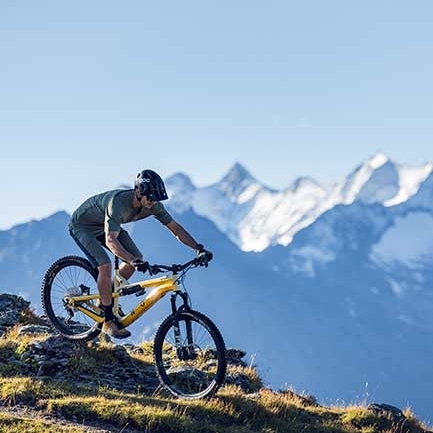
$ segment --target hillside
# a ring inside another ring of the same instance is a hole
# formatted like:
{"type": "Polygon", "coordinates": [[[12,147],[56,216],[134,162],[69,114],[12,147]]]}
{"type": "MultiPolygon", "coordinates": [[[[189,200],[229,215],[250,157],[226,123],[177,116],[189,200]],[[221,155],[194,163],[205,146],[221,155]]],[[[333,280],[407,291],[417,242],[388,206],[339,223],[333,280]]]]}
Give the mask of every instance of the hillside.
{"type": "Polygon", "coordinates": [[[142,432],[187,433],[308,432],[363,433],[382,432],[421,433],[430,431],[407,410],[403,412],[392,406],[375,404],[367,401],[349,406],[320,406],[313,396],[297,394],[290,390],[275,392],[264,387],[254,367],[246,365],[243,359],[245,352],[228,348],[229,367],[226,384],[213,399],[206,401],[186,401],[169,398],[159,386],[153,368],[150,341],[137,346],[131,344],[119,345],[106,338],[98,339],[87,344],[72,343],[52,334],[43,317],[36,315],[27,301],[15,295],[0,294],[0,403],[0,432],[32,432],[105,433],[112,432],[133,433],[142,432]]]}
{"type": "MultiPolygon", "coordinates": [[[[215,320],[229,347],[241,347],[254,362],[264,384],[274,390],[289,388],[316,394],[321,404],[362,400],[364,395],[375,401],[384,401],[398,407],[410,407],[414,414],[428,424],[433,422],[431,399],[433,344],[433,275],[431,264],[433,249],[433,164],[414,167],[394,163],[380,153],[360,164],[334,187],[325,189],[309,178],[300,178],[282,191],[269,190],[238,163],[217,184],[197,188],[186,175],[179,174],[167,180],[170,197],[167,206],[174,218],[215,254],[209,268],[197,269],[185,283],[196,308],[215,320]]],[[[0,271],[2,278],[0,290],[22,296],[40,310],[40,286],[46,271],[54,261],[65,255],[83,255],[66,231],[70,216],[65,212],[58,212],[41,220],[18,225],[0,233],[0,271]]],[[[153,218],[125,226],[150,263],[181,263],[191,259],[191,250],[180,243],[153,218]]],[[[147,340],[154,334],[170,305],[167,298],[147,312],[144,320],[130,326],[133,344],[147,340]]]]}

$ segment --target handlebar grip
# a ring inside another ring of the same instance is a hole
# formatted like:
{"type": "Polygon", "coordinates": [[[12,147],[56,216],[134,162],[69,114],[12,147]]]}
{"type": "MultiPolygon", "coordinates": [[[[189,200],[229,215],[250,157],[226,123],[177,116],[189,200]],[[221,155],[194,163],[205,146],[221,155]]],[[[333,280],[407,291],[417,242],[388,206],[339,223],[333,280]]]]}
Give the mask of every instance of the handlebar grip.
{"type": "Polygon", "coordinates": [[[201,266],[203,266],[207,267],[209,262],[212,260],[213,256],[213,255],[211,252],[207,251],[203,251],[202,254],[201,252],[197,258],[198,260],[198,264],[201,266]]]}

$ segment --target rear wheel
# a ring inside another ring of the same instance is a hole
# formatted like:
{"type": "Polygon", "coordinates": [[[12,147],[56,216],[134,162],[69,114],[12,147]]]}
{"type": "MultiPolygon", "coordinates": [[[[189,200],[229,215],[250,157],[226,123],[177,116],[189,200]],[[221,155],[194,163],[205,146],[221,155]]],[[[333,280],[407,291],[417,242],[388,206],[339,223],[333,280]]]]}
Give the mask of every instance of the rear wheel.
{"type": "Polygon", "coordinates": [[[214,323],[204,315],[196,311],[189,310],[176,313],[166,318],[160,326],[156,334],[154,344],[154,357],[157,373],[161,383],[170,393],[177,397],[191,399],[208,398],[215,394],[224,381],[226,370],[225,345],[220,332],[214,323]]]}
{"type": "MultiPolygon", "coordinates": [[[[89,294],[98,294],[97,285],[97,279],[98,273],[88,260],[77,256],[67,256],[58,260],[49,268],[44,277],[41,289],[41,299],[43,308],[46,315],[55,331],[68,339],[78,341],[87,341],[92,339],[100,333],[100,325],[83,313],[76,309],[71,308],[65,300],[70,296],[75,296],[89,294]]],[[[96,308],[94,301],[88,301],[85,306],[92,309],[96,308]]]]}

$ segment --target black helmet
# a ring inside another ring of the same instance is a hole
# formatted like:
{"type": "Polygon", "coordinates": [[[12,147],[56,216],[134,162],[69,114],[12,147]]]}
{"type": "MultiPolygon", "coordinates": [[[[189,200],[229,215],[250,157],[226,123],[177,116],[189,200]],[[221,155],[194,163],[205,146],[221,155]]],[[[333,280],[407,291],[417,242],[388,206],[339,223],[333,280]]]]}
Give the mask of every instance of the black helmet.
{"type": "Polygon", "coordinates": [[[149,199],[155,201],[160,201],[168,199],[168,197],[163,180],[157,173],[149,169],[145,169],[137,174],[135,181],[135,187],[139,192],[140,194],[145,196],[149,199]]]}

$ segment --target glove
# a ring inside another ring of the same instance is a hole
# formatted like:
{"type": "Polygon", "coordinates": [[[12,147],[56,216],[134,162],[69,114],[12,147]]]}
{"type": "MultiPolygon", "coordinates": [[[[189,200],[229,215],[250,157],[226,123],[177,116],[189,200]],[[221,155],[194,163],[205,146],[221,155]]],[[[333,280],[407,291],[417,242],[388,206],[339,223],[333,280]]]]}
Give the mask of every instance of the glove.
{"type": "Polygon", "coordinates": [[[199,260],[199,264],[206,267],[208,266],[208,262],[212,260],[213,256],[213,254],[209,251],[204,248],[202,244],[198,244],[197,247],[196,251],[197,257],[199,260]]]}
{"type": "Polygon", "coordinates": [[[132,264],[136,270],[144,273],[147,271],[151,272],[150,271],[150,267],[149,262],[137,259],[133,261],[132,264]]]}

